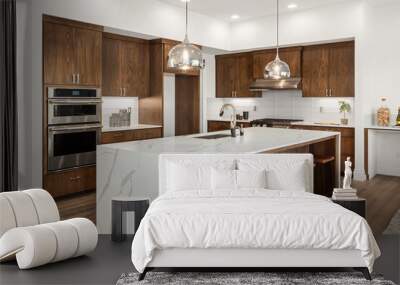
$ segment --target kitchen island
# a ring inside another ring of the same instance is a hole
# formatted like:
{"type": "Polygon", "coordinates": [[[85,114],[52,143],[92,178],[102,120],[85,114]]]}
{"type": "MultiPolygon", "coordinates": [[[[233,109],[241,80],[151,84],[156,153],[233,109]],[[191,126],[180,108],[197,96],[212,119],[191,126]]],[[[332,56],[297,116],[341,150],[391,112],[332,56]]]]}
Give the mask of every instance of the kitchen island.
{"type": "Polygon", "coordinates": [[[96,217],[99,234],[111,234],[111,199],[116,196],[146,196],[152,200],[158,196],[158,158],[161,153],[201,153],[205,154],[216,153],[240,154],[259,153],[311,153],[315,156],[334,157],[334,177],[335,185],[338,186],[340,175],[340,133],[332,132],[259,127],[246,128],[244,136],[232,137],[228,136],[214,139],[201,138],[210,135],[230,134],[230,131],[222,131],[204,134],[170,137],[140,141],[101,145],[97,146],[97,190],[96,217]]]}

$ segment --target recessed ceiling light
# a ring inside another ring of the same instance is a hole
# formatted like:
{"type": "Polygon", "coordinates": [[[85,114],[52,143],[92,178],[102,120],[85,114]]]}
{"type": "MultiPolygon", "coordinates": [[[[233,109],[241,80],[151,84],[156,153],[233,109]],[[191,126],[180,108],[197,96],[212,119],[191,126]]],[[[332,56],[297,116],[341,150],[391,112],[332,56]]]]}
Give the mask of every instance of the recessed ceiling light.
{"type": "Polygon", "coordinates": [[[298,7],[299,6],[295,3],[292,3],[287,6],[289,9],[294,9],[298,7]]]}
{"type": "Polygon", "coordinates": [[[190,2],[190,0],[182,0],[180,1],[185,3],[187,2],[190,2]]]}
{"type": "Polygon", "coordinates": [[[236,20],[240,18],[241,17],[237,14],[233,14],[232,16],[231,14],[231,19],[234,20],[236,20]]]}

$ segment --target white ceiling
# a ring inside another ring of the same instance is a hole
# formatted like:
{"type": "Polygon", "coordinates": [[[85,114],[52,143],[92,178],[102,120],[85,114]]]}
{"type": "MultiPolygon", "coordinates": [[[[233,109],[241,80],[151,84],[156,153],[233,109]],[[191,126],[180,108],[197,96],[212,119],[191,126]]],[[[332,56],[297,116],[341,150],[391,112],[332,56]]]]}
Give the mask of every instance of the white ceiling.
{"type": "MultiPolygon", "coordinates": [[[[236,14],[240,15],[240,19],[234,21],[240,21],[275,14],[276,8],[276,0],[190,0],[189,6],[189,10],[225,21],[231,21],[231,15],[236,14]]],[[[331,4],[333,3],[347,1],[345,0],[280,0],[280,8],[282,13],[291,12],[308,9],[331,4]],[[297,4],[298,7],[294,9],[289,9],[288,5],[293,3],[297,4]]],[[[158,0],[167,3],[184,7],[185,4],[180,0],[158,0]]]]}

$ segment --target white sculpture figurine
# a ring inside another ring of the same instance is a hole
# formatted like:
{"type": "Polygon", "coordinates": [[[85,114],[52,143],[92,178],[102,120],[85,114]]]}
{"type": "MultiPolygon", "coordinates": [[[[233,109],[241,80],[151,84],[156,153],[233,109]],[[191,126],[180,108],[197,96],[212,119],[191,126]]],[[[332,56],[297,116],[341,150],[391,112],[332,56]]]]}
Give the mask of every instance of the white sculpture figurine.
{"type": "Polygon", "coordinates": [[[347,157],[347,159],[345,162],[344,178],[343,183],[343,189],[352,189],[351,185],[352,179],[352,168],[351,170],[352,162],[350,161],[350,157],[347,157]]]}

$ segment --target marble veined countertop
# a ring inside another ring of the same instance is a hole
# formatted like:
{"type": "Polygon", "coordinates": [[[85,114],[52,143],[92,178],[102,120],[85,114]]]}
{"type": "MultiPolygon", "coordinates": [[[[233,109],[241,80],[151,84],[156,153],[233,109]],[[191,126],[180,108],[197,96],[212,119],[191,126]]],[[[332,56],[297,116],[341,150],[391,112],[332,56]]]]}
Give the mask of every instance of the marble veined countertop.
{"type": "Polygon", "coordinates": [[[213,134],[229,134],[231,131],[220,131],[211,133],[207,133],[183,136],[168,137],[156,139],[101,145],[97,147],[107,149],[125,150],[129,151],[153,154],[170,153],[258,153],[304,143],[311,142],[340,134],[337,132],[330,132],[309,130],[287,129],[259,127],[252,127],[246,128],[244,136],[217,138],[219,139],[202,139],[197,137],[213,134]]]}
{"type": "Polygon", "coordinates": [[[160,128],[163,126],[159,125],[158,125],[140,124],[136,125],[135,125],[127,127],[104,127],[102,128],[102,132],[106,132],[121,131],[136,130],[143,129],[156,128],[160,128]]]}

